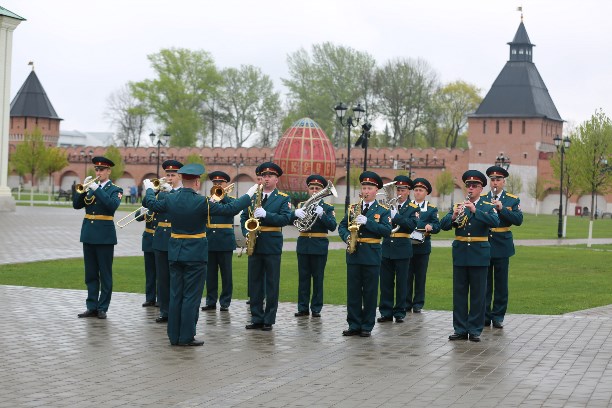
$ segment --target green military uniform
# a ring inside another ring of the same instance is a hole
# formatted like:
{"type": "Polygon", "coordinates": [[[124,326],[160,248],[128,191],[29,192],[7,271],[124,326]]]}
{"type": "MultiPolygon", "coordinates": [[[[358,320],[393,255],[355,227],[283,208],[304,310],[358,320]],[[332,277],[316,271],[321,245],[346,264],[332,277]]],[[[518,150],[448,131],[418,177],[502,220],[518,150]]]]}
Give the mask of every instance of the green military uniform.
{"type": "MultiPolygon", "coordinates": [[[[409,266],[412,255],[412,246],[410,238],[410,234],[417,226],[419,207],[407,201],[399,209],[392,219],[392,228],[399,226],[398,231],[383,239],[382,250],[382,257],[380,271],[380,296],[379,311],[381,315],[378,322],[391,321],[394,317],[398,322],[402,322],[406,315],[406,308],[409,266]],[[395,288],[395,304],[393,304],[395,288]]],[[[394,179],[397,186],[403,186],[410,188],[412,181],[406,176],[399,176],[394,179]]]]}
{"type": "MultiPolygon", "coordinates": [[[[500,222],[499,227],[490,229],[489,242],[491,246],[491,260],[488,270],[485,310],[485,325],[492,323],[497,327],[501,327],[507,310],[508,298],[508,284],[509,258],[515,254],[515,250],[513,242],[513,235],[510,229],[512,225],[520,226],[523,221],[523,215],[521,210],[519,197],[503,190],[495,193],[490,192],[483,197],[488,201],[495,199],[501,201],[503,206],[498,212],[500,222]]],[[[509,172],[498,166],[491,166],[486,172],[489,177],[507,177],[509,172]]]]}
{"type": "MultiPolygon", "coordinates": [[[[380,267],[382,255],[382,238],[390,235],[392,230],[389,209],[380,205],[375,199],[365,210],[353,207],[358,204],[351,205],[348,212],[340,223],[338,229],[339,235],[345,243],[350,236],[348,215],[353,212],[357,214],[361,213],[367,218],[367,222],[359,227],[358,234],[358,240],[355,252],[351,254],[347,252],[346,256],[347,268],[347,321],[350,329],[343,332],[343,335],[352,335],[359,334],[363,336],[369,336],[371,331],[375,324],[378,286],[380,267]]],[[[378,188],[382,188],[382,181],[379,176],[372,172],[363,172],[360,177],[360,182],[365,183],[364,179],[374,179],[378,188]]],[[[353,215],[351,215],[351,223],[353,220],[353,215]]]]}
{"type": "MultiPolygon", "coordinates": [[[[323,288],[325,267],[327,262],[329,245],[328,232],[336,229],[337,223],[333,206],[319,200],[318,205],[322,207],[323,211],[320,216],[313,214],[317,219],[309,230],[301,232],[297,240],[296,250],[298,263],[298,311],[295,316],[308,315],[310,309],[315,317],[319,316],[323,306],[323,288]],[[311,281],[312,283],[312,298],[311,295],[311,281]]],[[[328,183],[321,175],[310,175],[306,181],[307,185],[315,184],[323,187],[328,183]]],[[[294,212],[292,216],[292,222],[298,219],[294,212]]]]}
{"type": "Polygon", "coordinates": [[[157,279],[156,272],[155,255],[153,247],[153,237],[157,223],[157,218],[155,213],[138,210],[135,215],[137,222],[145,222],[145,228],[142,235],[142,250],[144,255],[145,273],[145,302],[142,306],[154,306],[157,298],[157,279]]]}
{"type": "MultiPolygon", "coordinates": [[[[452,244],[453,268],[453,324],[456,335],[467,339],[468,335],[474,336],[475,341],[480,341],[479,337],[483,329],[484,321],[484,309],[487,271],[490,260],[490,245],[488,241],[489,228],[499,226],[499,219],[491,203],[480,198],[475,204],[476,208],[475,214],[466,209],[465,214],[467,221],[464,227],[458,227],[452,222],[453,208],[440,221],[441,229],[447,231],[455,226],[455,239],[452,244]],[[468,293],[469,295],[469,312],[468,309],[468,293]]],[[[470,170],[464,173],[464,181],[473,181],[472,178],[480,180],[482,185],[486,185],[486,179],[480,171],[470,170]]]]}
{"type": "MultiPolygon", "coordinates": [[[[143,205],[153,211],[167,213],[172,225],[171,235],[168,244],[168,257],[170,264],[170,300],[168,316],[168,336],[172,345],[191,345],[194,341],[199,306],[206,276],[206,264],[208,256],[208,242],[205,231],[208,215],[223,214],[229,215],[236,214],[250,203],[250,198],[247,194],[227,205],[210,202],[208,198],[199,195],[194,189],[184,187],[174,194],[168,194],[162,199],[155,199],[155,194],[152,188],[147,189],[143,205]]],[[[203,166],[195,164],[183,166],[179,171],[185,181],[190,177],[198,177],[203,171],[203,166]]]]}
{"type": "MultiPolygon", "coordinates": [[[[426,234],[423,243],[412,241],[412,248],[413,252],[408,273],[407,310],[411,309],[418,314],[424,306],[425,300],[426,276],[431,250],[431,239],[430,235],[439,233],[440,229],[440,222],[438,216],[438,209],[426,200],[421,203],[417,203],[413,200],[414,204],[420,207],[419,216],[416,229],[424,233],[426,225],[431,225],[432,230],[426,234]]],[[[425,188],[430,195],[433,190],[429,182],[423,178],[416,178],[413,182],[413,189],[417,187],[425,188]]]]}
{"type": "MultiPolygon", "coordinates": [[[[115,213],[121,202],[123,190],[108,180],[95,190],[91,189],[80,194],[75,191],[73,198],[73,209],[85,208],[85,215],[81,228],[80,241],[83,245],[85,272],[85,281],[88,293],[86,302],[87,312],[78,316],[81,317],[97,316],[105,319],[112,295],[112,270],[114,247],[117,243],[117,238],[115,226],[113,219],[115,213]]],[[[92,160],[95,166],[108,168],[114,165],[110,160],[103,157],[94,157],[92,160]]]]}

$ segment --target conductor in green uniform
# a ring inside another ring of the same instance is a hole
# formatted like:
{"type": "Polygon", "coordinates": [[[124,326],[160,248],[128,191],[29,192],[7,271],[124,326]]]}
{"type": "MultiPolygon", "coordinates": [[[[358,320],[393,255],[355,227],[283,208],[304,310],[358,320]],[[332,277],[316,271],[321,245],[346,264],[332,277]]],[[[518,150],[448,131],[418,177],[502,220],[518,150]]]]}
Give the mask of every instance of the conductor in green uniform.
{"type": "Polygon", "coordinates": [[[298,310],[295,314],[296,317],[307,316],[312,312],[312,317],[320,317],[323,304],[323,288],[325,267],[327,262],[329,242],[328,232],[336,230],[337,223],[333,206],[324,202],[322,197],[314,201],[314,197],[321,192],[329,183],[322,175],[314,174],[305,179],[312,202],[307,206],[296,209],[292,217],[294,224],[303,225],[299,223],[314,222],[311,227],[300,232],[298,237],[296,250],[298,262],[298,310]],[[311,295],[311,281],[312,283],[312,298],[311,295]]]}
{"type": "Polygon", "coordinates": [[[487,273],[491,256],[488,238],[489,229],[499,226],[499,219],[492,203],[487,201],[480,197],[483,188],[487,183],[486,176],[477,170],[468,170],[463,174],[462,179],[466,186],[468,197],[465,202],[456,204],[440,221],[441,229],[446,231],[455,228],[455,239],[452,244],[453,270],[453,319],[454,333],[449,336],[449,340],[467,340],[479,342],[484,323],[485,299],[487,273]]]}
{"type": "MultiPolygon", "coordinates": [[[[223,214],[232,215],[247,207],[250,202],[249,193],[229,204],[216,203],[198,194],[201,186],[200,177],[205,168],[199,164],[187,164],[179,170],[183,180],[183,188],[174,194],[167,195],[161,200],[156,200],[151,180],[143,181],[146,194],[143,205],[153,211],[167,213],[172,225],[172,229],[168,246],[168,257],[170,265],[170,300],[167,331],[171,345],[184,346],[201,346],[205,342],[195,339],[197,318],[206,275],[208,252],[208,243],[206,235],[206,223],[209,215],[223,214]]],[[[253,186],[249,191],[252,195],[255,190],[253,186]]]]}
{"type": "Polygon", "coordinates": [[[123,190],[110,181],[111,168],[115,165],[110,159],[100,156],[92,157],[97,181],[92,180],[91,176],[86,178],[82,185],[89,185],[80,193],[76,190],[73,196],[73,209],[85,208],[85,216],[82,223],[80,240],[83,244],[83,248],[85,271],[85,281],[88,293],[85,312],[78,314],[78,318],[96,317],[100,319],[106,319],[112,293],[112,270],[114,247],[117,243],[115,224],[113,220],[114,215],[121,202],[123,190]]]}
{"type": "Polygon", "coordinates": [[[518,196],[507,192],[504,188],[506,180],[509,174],[507,170],[499,166],[492,166],[487,169],[486,173],[490,180],[492,190],[485,196],[486,200],[492,202],[498,214],[500,222],[499,227],[490,229],[489,242],[491,246],[491,260],[488,270],[485,313],[485,326],[492,324],[494,328],[503,328],[503,323],[508,303],[508,286],[509,258],[515,254],[511,225],[520,226],[523,221],[523,214],[520,207],[520,200],[518,196]]]}
{"type": "Polygon", "coordinates": [[[246,325],[246,329],[252,329],[270,331],[275,322],[278,304],[280,277],[280,266],[283,242],[282,227],[290,223],[292,211],[289,196],[277,190],[278,179],[283,173],[281,167],[271,161],[260,164],[260,172],[263,178],[263,186],[261,194],[261,206],[251,205],[247,211],[243,211],[241,215],[241,226],[245,237],[247,233],[245,222],[251,217],[259,219],[259,229],[253,254],[248,257],[248,269],[250,297],[251,323],[246,325]],[[265,311],[263,306],[265,296],[265,311]]]}
{"type": "Polygon", "coordinates": [[[376,194],[383,185],[382,179],[374,172],[366,171],[360,174],[361,192],[362,199],[358,203],[350,205],[346,214],[340,224],[338,229],[341,239],[348,244],[351,236],[351,230],[358,229],[353,235],[356,250],[352,253],[347,251],[346,259],[347,265],[347,320],[349,328],[343,331],[343,336],[354,336],[369,337],[375,324],[379,276],[382,253],[382,247],[381,242],[383,237],[389,237],[391,233],[391,217],[389,209],[379,204],[376,199],[376,194]]]}

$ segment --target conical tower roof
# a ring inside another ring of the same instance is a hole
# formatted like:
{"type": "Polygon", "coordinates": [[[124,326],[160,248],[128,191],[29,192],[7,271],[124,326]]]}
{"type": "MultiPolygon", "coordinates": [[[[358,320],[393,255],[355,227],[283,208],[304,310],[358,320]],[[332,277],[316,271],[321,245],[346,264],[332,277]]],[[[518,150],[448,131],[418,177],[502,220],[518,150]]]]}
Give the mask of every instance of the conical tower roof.
{"type": "Polygon", "coordinates": [[[544,82],[532,60],[534,44],[531,43],[522,20],[513,41],[508,43],[510,47],[510,59],[505,65],[477,110],[471,117],[540,117],[562,121],[553,101],[544,82]]]}
{"type": "Polygon", "coordinates": [[[33,69],[30,74],[20,89],[11,103],[10,117],[27,117],[46,118],[62,120],[57,114],[46,94],[46,93],[33,69]]]}

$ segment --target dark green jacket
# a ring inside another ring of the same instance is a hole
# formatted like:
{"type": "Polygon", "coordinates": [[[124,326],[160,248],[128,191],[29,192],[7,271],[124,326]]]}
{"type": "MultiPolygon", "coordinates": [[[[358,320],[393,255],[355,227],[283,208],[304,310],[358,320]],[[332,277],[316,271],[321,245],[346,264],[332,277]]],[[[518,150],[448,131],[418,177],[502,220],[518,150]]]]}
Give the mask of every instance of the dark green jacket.
{"type": "MultiPolygon", "coordinates": [[[[407,259],[412,257],[412,245],[410,237],[392,237],[390,236],[383,239],[382,250],[382,256],[391,259],[407,259]]],[[[392,228],[399,226],[398,234],[409,234],[416,228],[418,219],[417,216],[420,210],[418,206],[408,202],[406,202],[392,220],[392,228]]]]}
{"type": "Polygon", "coordinates": [[[153,238],[157,224],[157,214],[145,210],[147,214],[140,216],[140,214],[144,211],[140,210],[135,213],[135,215],[137,222],[145,222],[145,229],[142,235],[142,252],[153,252],[153,238]]]}
{"type": "MultiPolygon", "coordinates": [[[[236,249],[236,242],[233,225],[234,221],[233,215],[210,215],[210,223],[207,224],[207,235],[209,243],[209,247],[208,248],[209,252],[216,251],[232,251],[236,249]]],[[[219,201],[223,204],[228,204],[236,200],[236,198],[225,195],[223,200],[219,201]]]]}
{"type": "MultiPolygon", "coordinates": [[[[513,225],[520,226],[523,221],[523,214],[520,208],[520,200],[518,196],[508,193],[504,189],[498,198],[502,203],[503,207],[498,213],[500,223],[498,228],[503,229],[507,229],[507,231],[499,231],[492,229],[489,236],[489,241],[491,245],[491,258],[504,258],[513,256],[515,252],[513,241],[513,235],[509,228],[513,225]]],[[[492,196],[491,192],[483,196],[486,200],[491,201],[492,196]]]]}
{"type": "MultiPolygon", "coordinates": [[[[388,208],[382,206],[375,200],[366,213],[368,220],[366,224],[360,226],[358,233],[358,238],[375,239],[381,241],[383,237],[388,237],[391,233],[391,225],[390,212],[388,208]]],[[[366,243],[358,242],[356,251],[352,254],[346,253],[346,264],[375,265],[380,265],[382,257],[382,243],[366,243]]],[[[348,228],[348,220],[346,214],[338,227],[339,235],[345,243],[350,235],[348,228]]],[[[362,213],[358,209],[357,214],[362,213]]]]}
{"type": "MultiPolygon", "coordinates": [[[[156,200],[153,189],[147,189],[142,205],[153,211],[166,213],[171,223],[172,234],[189,235],[206,233],[206,226],[208,215],[235,215],[250,204],[250,197],[245,195],[229,204],[219,204],[211,201],[207,198],[196,193],[193,189],[184,187],[173,194],[168,194],[156,200]]],[[[185,262],[208,261],[208,241],[206,237],[196,238],[171,237],[168,243],[168,260],[185,262]]]]}
{"type": "MultiPolygon", "coordinates": [[[[301,254],[322,255],[328,255],[329,239],[326,237],[317,237],[299,236],[297,240],[296,252],[301,254]]],[[[328,203],[321,202],[319,205],[323,206],[324,212],[321,217],[318,217],[312,227],[305,233],[327,233],[335,230],[337,226],[335,215],[334,207],[328,203]]],[[[294,211],[292,214],[291,221],[293,222],[297,220],[294,211]]]]}
{"type": "MultiPolygon", "coordinates": [[[[115,185],[109,180],[103,187],[99,187],[95,191],[89,190],[82,194],[74,193],[73,198],[73,208],[78,209],[85,208],[86,216],[114,216],[115,212],[120,205],[123,192],[121,188],[115,185]]],[[[114,219],[104,220],[84,218],[81,229],[80,242],[91,244],[108,244],[117,245],[117,238],[114,219]]]]}
{"type": "Polygon", "coordinates": [[[458,266],[488,266],[491,258],[490,245],[488,241],[489,229],[499,225],[499,219],[493,205],[489,202],[481,198],[476,204],[476,211],[473,213],[467,209],[465,213],[468,217],[468,223],[462,228],[456,228],[452,224],[452,220],[453,208],[444,216],[440,222],[441,229],[445,231],[455,228],[455,240],[453,241],[452,246],[453,265],[458,266]],[[476,239],[473,241],[468,241],[471,239],[476,239]],[[481,241],[484,237],[485,241],[481,241]]]}
{"type": "MultiPolygon", "coordinates": [[[[292,211],[290,200],[288,195],[275,189],[270,194],[267,201],[263,207],[266,212],[266,217],[259,220],[260,226],[267,227],[283,227],[290,224],[292,211]]],[[[254,254],[273,254],[277,255],[282,253],[283,238],[282,230],[273,232],[260,232],[257,237],[254,254]]],[[[247,231],[244,226],[246,221],[255,209],[252,203],[248,210],[242,211],[241,218],[241,226],[243,234],[246,238],[247,231]]],[[[255,195],[252,199],[255,200],[255,195]]]]}
{"type": "Polygon", "coordinates": [[[427,254],[431,253],[431,239],[430,234],[436,234],[440,232],[440,221],[438,215],[438,209],[426,200],[421,204],[421,207],[417,224],[417,230],[423,230],[428,223],[432,226],[432,231],[428,234],[427,234],[423,243],[419,244],[413,242],[413,255],[427,254]]]}
{"type": "MultiPolygon", "coordinates": [[[[171,230],[171,224],[168,213],[162,212],[156,212],[156,220],[157,222],[153,239],[152,247],[155,250],[168,252],[168,243],[170,238],[171,230]]],[[[160,191],[157,195],[157,200],[163,200],[166,196],[174,193],[180,191],[182,187],[177,188],[179,189],[174,189],[168,192],[164,191],[160,191]]],[[[144,205],[144,198],[143,200],[143,207],[144,205]]]]}

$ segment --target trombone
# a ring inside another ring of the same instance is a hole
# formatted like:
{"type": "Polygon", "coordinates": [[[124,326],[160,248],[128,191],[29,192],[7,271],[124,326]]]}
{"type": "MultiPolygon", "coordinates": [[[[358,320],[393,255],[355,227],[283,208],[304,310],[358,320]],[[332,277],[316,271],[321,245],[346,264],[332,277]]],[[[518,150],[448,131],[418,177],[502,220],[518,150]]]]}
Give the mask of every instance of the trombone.
{"type": "Polygon", "coordinates": [[[122,228],[123,228],[128,225],[132,222],[137,220],[138,218],[149,215],[148,210],[146,207],[142,206],[137,209],[133,211],[116,222],[117,227],[122,228]],[[140,215],[135,215],[135,214],[140,211],[140,215]],[[128,219],[130,220],[126,222],[124,222],[128,219]],[[133,218],[129,219],[131,217],[133,218]]]}
{"type": "Polygon", "coordinates": [[[99,176],[86,182],[81,184],[77,184],[75,188],[75,190],[78,194],[82,194],[88,191],[91,184],[99,182],[100,178],[99,176]]]}
{"type": "Polygon", "coordinates": [[[218,185],[213,185],[211,188],[210,193],[210,199],[216,202],[220,202],[225,196],[225,195],[229,194],[233,191],[235,184],[236,183],[232,183],[230,184],[224,188],[218,185]]]}

